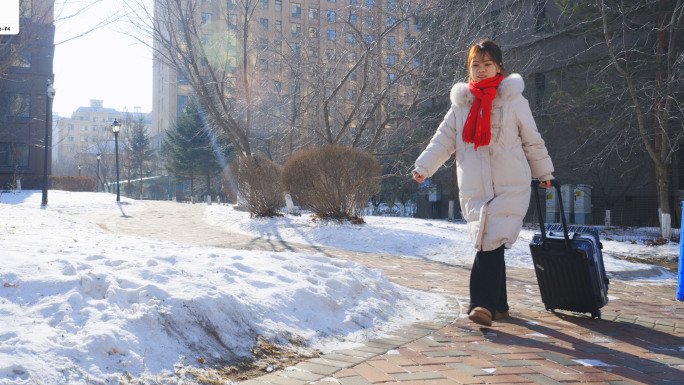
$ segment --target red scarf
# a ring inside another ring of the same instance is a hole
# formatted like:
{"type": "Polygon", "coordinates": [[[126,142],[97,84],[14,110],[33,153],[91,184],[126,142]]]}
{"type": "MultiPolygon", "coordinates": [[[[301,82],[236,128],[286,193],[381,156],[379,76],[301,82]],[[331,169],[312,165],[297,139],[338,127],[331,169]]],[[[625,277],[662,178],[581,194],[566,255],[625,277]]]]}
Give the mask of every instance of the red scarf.
{"type": "Polygon", "coordinates": [[[470,81],[469,86],[469,90],[475,97],[464,126],[462,137],[465,143],[474,143],[476,151],[479,146],[484,146],[489,144],[491,139],[491,130],[490,119],[493,99],[495,98],[498,86],[505,77],[501,74],[495,76],[478,82],[470,81]]]}

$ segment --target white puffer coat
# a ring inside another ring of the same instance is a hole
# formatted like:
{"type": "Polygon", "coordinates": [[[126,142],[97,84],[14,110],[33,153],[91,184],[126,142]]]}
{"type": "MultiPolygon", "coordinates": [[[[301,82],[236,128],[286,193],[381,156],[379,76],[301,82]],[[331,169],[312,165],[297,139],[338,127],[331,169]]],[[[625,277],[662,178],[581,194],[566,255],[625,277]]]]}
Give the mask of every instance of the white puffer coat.
{"type": "Polygon", "coordinates": [[[450,96],[452,105],[429,144],[415,162],[415,171],[427,177],[432,176],[455,151],[460,205],[476,250],[491,251],[503,245],[509,249],[516,240],[522,228],[522,220],[529,206],[531,177],[551,181],[554,169],[543,140],[537,129],[528,102],[522,95],[524,81],[520,75],[512,74],[504,79],[498,86],[491,113],[491,141],[489,145],[479,147],[476,151],[472,143],[464,143],[462,137],[463,128],[474,98],[466,83],[458,83],[453,86],[450,96]]]}

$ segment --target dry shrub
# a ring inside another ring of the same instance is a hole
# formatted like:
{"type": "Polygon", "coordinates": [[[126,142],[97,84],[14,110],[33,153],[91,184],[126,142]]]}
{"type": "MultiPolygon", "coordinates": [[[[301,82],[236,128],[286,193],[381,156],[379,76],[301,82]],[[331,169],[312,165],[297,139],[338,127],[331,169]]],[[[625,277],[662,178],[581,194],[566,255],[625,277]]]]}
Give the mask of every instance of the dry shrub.
{"type": "Polygon", "coordinates": [[[93,192],[96,188],[96,181],[94,177],[78,176],[49,176],[49,183],[50,189],[59,190],[79,192],[93,192]]]}
{"type": "Polygon", "coordinates": [[[308,149],[299,152],[292,157],[284,167],[282,176],[283,186],[292,196],[293,200],[298,204],[314,212],[318,217],[326,219],[350,220],[356,223],[363,222],[359,217],[360,211],[378,190],[381,167],[377,159],[370,154],[358,149],[334,145],[329,145],[324,147],[308,149]]]}
{"type": "MultiPolygon", "coordinates": [[[[280,211],[285,204],[283,191],[280,176],[282,167],[264,157],[258,156],[254,156],[248,158],[240,159],[239,164],[239,172],[232,174],[237,176],[237,186],[245,201],[248,210],[256,216],[267,217],[281,215],[280,211]]],[[[238,167],[232,166],[233,170],[238,167]]]]}

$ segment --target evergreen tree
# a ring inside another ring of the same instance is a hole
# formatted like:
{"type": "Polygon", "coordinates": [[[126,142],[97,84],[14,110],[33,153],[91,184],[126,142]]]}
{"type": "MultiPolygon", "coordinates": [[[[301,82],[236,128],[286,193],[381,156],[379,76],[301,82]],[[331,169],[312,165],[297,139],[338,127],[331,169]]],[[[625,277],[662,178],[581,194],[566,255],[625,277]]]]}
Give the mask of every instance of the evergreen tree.
{"type": "Polygon", "coordinates": [[[131,124],[130,138],[128,144],[128,149],[131,167],[136,171],[140,179],[140,185],[139,198],[142,199],[143,193],[143,178],[148,170],[148,165],[154,156],[154,152],[150,147],[150,138],[142,118],[131,124]]]}
{"type": "Polygon", "coordinates": [[[190,179],[191,196],[195,194],[195,176],[205,176],[207,193],[211,190],[211,178],[223,170],[215,150],[222,148],[214,138],[213,133],[205,124],[195,101],[190,101],[172,129],[167,131],[167,137],[164,142],[164,150],[168,158],[166,167],[174,176],[176,180],[190,179]]]}

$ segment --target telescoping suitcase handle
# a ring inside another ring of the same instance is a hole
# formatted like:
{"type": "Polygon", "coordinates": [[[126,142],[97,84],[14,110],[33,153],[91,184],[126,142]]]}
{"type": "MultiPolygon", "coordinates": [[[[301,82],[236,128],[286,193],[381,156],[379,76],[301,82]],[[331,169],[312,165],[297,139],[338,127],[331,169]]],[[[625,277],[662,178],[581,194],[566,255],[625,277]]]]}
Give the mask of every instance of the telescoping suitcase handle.
{"type": "MultiPolygon", "coordinates": [[[[535,179],[531,183],[532,189],[534,192],[535,199],[539,221],[543,247],[548,247],[545,226],[541,208],[538,189],[540,181],[535,179]]],[[[558,200],[560,208],[561,220],[564,235],[566,250],[571,251],[569,234],[565,217],[561,193],[561,183],[555,179],[550,181],[557,191],[558,200]]]]}

